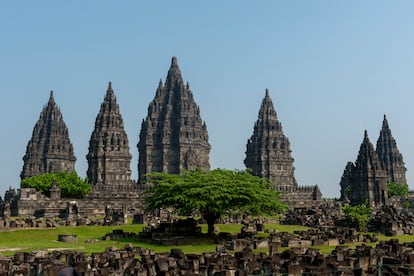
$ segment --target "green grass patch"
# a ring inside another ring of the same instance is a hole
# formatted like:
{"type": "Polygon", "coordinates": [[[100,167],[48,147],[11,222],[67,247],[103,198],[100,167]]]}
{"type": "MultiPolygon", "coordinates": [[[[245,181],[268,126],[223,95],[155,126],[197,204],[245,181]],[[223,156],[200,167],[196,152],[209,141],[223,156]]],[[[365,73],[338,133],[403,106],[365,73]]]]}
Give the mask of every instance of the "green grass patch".
{"type": "MultiPolygon", "coordinates": [[[[218,227],[220,232],[230,233],[232,234],[236,233],[240,233],[241,229],[244,226],[240,224],[215,224],[216,227],[218,227]]],[[[202,224],[200,225],[203,233],[207,233],[208,228],[206,224],[202,224]]]]}
{"type": "MultiPolygon", "coordinates": [[[[190,245],[176,246],[165,246],[127,239],[119,241],[106,241],[102,240],[104,235],[111,232],[115,229],[121,229],[127,232],[140,233],[145,225],[124,225],[122,226],[91,226],[69,227],[62,227],[42,229],[26,229],[11,231],[0,232],[0,253],[4,255],[11,255],[18,251],[24,251],[29,252],[39,250],[67,249],[72,250],[83,251],[89,254],[95,252],[102,252],[108,247],[113,247],[120,248],[130,243],[134,246],[151,249],[157,252],[164,252],[168,251],[172,248],[180,248],[186,253],[193,253],[198,254],[204,252],[210,252],[215,251],[216,245],[213,241],[206,239],[202,239],[195,241],[190,245]],[[72,243],[58,242],[57,238],[59,234],[73,234],[78,236],[78,242],[72,243]],[[94,238],[98,242],[90,243],[85,243],[85,240],[93,240],[94,238]]],[[[264,226],[268,229],[274,229],[278,231],[284,231],[292,233],[296,230],[304,230],[308,227],[272,224],[269,224],[264,226]]],[[[234,234],[239,233],[243,225],[239,224],[217,224],[219,231],[234,234]]],[[[207,225],[200,225],[203,233],[207,233],[207,225]]],[[[260,233],[259,236],[267,237],[268,233],[260,233]]]]}
{"type": "MultiPolygon", "coordinates": [[[[132,239],[125,239],[117,241],[111,240],[106,241],[102,239],[105,234],[111,232],[115,229],[121,229],[127,232],[140,233],[145,225],[123,225],[121,226],[91,226],[69,227],[62,227],[42,229],[26,229],[0,232],[0,253],[3,255],[12,255],[16,252],[28,252],[40,250],[52,250],[65,249],[85,252],[88,254],[95,252],[103,252],[106,248],[111,247],[121,248],[129,243],[133,246],[151,249],[155,252],[168,252],[172,248],[180,248],[186,253],[192,253],[199,254],[205,252],[215,252],[216,246],[212,240],[203,238],[197,240],[193,240],[190,245],[172,246],[165,246],[139,241],[132,239]],[[76,234],[79,240],[75,243],[58,242],[57,239],[59,234],[76,234]],[[95,238],[97,241],[93,243],[85,243],[86,240],[94,240],[95,238]]],[[[233,232],[237,232],[241,229],[242,225],[223,225],[222,228],[226,231],[233,232]]],[[[207,229],[207,225],[202,225],[203,229],[207,229]]]]}
{"type": "Polygon", "coordinates": [[[400,243],[407,243],[414,242],[414,235],[407,235],[393,236],[386,236],[378,234],[377,236],[379,240],[379,241],[384,240],[398,239],[400,243]]]}
{"type": "MultiPolygon", "coordinates": [[[[129,239],[125,239],[117,241],[112,240],[106,241],[102,240],[104,235],[111,232],[115,229],[121,229],[127,232],[140,233],[145,225],[125,225],[121,226],[92,226],[70,227],[62,227],[42,229],[26,229],[0,232],[0,253],[4,255],[13,255],[15,251],[28,252],[39,250],[50,250],[65,249],[84,252],[88,254],[95,252],[102,252],[108,247],[112,247],[121,248],[129,243],[133,246],[151,249],[155,252],[168,252],[172,248],[180,248],[186,253],[190,253],[199,254],[205,252],[214,252],[216,248],[216,244],[210,239],[205,237],[198,239],[193,239],[190,244],[178,246],[165,246],[129,239]],[[79,240],[75,243],[58,242],[57,238],[59,234],[76,234],[79,240]],[[98,240],[93,243],[85,243],[85,240],[94,240],[98,240]]],[[[273,229],[282,232],[287,232],[292,233],[298,230],[300,231],[309,229],[308,227],[287,225],[271,224],[265,224],[265,229],[273,229]]],[[[233,234],[239,233],[243,226],[239,224],[217,224],[221,232],[225,232],[233,234]]],[[[379,241],[393,239],[397,238],[400,243],[410,242],[414,242],[414,235],[404,235],[396,237],[390,237],[378,234],[379,241]]],[[[316,248],[325,254],[331,253],[335,246],[317,246],[316,248]]],[[[200,225],[203,233],[207,233],[207,225],[200,225]]],[[[259,233],[258,237],[267,237],[269,233],[259,233]]],[[[360,244],[347,244],[348,246],[353,248],[360,244]]],[[[376,242],[366,245],[375,246],[376,242]]],[[[269,249],[263,249],[262,252],[267,252],[269,249]]],[[[280,248],[281,252],[288,248],[280,248]]]]}
{"type": "Polygon", "coordinates": [[[123,246],[128,242],[108,241],[103,241],[102,239],[105,234],[111,232],[115,229],[122,229],[127,232],[138,232],[142,231],[143,225],[126,225],[122,226],[91,226],[69,227],[62,227],[42,229],[29,229],[1,232],[0,233],[0,247],[3,255],[8,255],[12,254],[16,251],[24,251],[28,252],[37,250],[58,249],[68,249],[82,251],[89,253],[94,252],[103,252],[107,247],[114,246],[119,247],[123,246]],[[58,242],[57,238],[59,234],[73,234],[78,236],[78,242],[74,243],[58,242]],[[99,241],[95,243],[86,243],[84,242],[89,239],[96,239],[99,241]]]}
{"type": "Polygon", "coordinates": [[[293,234],[294,231],[305,231],[311,228],[305,226],[299,225],[289,225],[271,224],[264,224],[265,228],[271,230],[271,229],[276,230],[280,232],[287,232],[293,234]]]}

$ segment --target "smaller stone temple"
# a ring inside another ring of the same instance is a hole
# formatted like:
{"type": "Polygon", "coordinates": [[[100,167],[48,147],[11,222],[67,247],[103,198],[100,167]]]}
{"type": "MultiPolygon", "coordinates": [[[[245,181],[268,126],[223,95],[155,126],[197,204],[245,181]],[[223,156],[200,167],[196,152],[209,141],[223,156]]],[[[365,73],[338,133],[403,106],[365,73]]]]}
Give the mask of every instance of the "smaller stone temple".
{"type": "Polygon", "coordinates": [[[363,204],[367,200],[370,206],[374,207],[387,204],[388,198],[388,191],[387,186],[389,179],[389,177],[384,169],[383,171],[382,165],[377,153],[375,152],[374,147],[370,141],[366,130],[365,130],[363,142],[361,144],[357,159],[355,163],[349,162],[347,164],[340,183],[341,189],[341,198],[353,205],[363,204]]]}
{"type": "Polygon", "coordinates": [[[353,205],[361,204],[367,199],[371,206],[380,206],[388,203],[388,183],[393,182],[399,184],[406,184],[406,170],[402,155],[399,150],[396,142],[391,132],[386,116],[384,115],[382,126],[375,150],[368,137],[367,131],[365,131],[363,142],[361,146],[356,163],[348,162],[340,182],[341,190],[341,200],[351,203],[353,205]]]}
{"type": "Polygon", "coordinates": [[[135,185],[131,180],[131,176],[130,161],[132,157],[129,151],[128,137],[124,129],[124,124],[116,98],[110,82],[95,122],[95,126],[90,138],[89,147],[89,153],[87,154],[88,166],[87,175],[90,182],[93,186],[94,191],[105,191],[110,193],[115,192],[126,192],[134,189],[135,185]]]}
{"type": "Polygon", "coordinates": [[[261,104],[259,112],[258,119],[255,124],[253,134],[247,144],[246,157],[244,162],[247,168],[252,169],[255,175],[262,177],[268,178],[271,182],[275,184],[275,188],[280,191],[296,190],[298,186],[294,174],[295,169],[293,164],[294,160],[291,155],[290,142],[283,132],[282,125],[278,119],[268,89],[266,89],[265,96],[261,104]]]}
{"type": "Polygon", "coordinates": [[[173,57],[171,63],[166,79],[165,84],[160,81],[153,101],[149,104],[147,117],[142,122],[140,136],[138,144],[139,158],[138,167],[139,183],[143,182],[146,174],[153,172],[163,172],[167,173],[178,174],[186,170],[202,169],[207,170],[210,168],[209,159],[210,145],[208,141],[208,134],[206,124],[201,119],[199,106],[195,102],[193,95],[188,83],[184,83],[178,64],[176,57],[173,57]]]}
{"type": "MultiPolygon", "coordinates": [[[[62,197],[60,188],[54,183],[48,193],[44,194],[33,188],[10,189],[6,192],[4,201],[1,205],[6,206],[11,216],[61,218],[65,218],[75,224],[84,223],[85,217],[92,217],[103,216],[109,212],[113,214],[122,211],[123,215],[130,216],[143,213],[142,191],[138,189],[136,183],[131,180],[130,160],[129,145],[122,118],[111,83],[110,82],[95,122],[89,145],[89,152],[87,156],[88,164],[87,176],[93,187],[91,192],[82,198],[70,198],[62,197]]],[[[41,114],[41,118],[35,127],[33,138],[29,143],[27,156],[39,156],[42,150],[47,153],[52,149],[56,150],[58,142],[60,146],[62,159],[66,156],[62,150],[70,148],[72,155],[73,151],[67,135],[67,130],[61,121],[61,114],[55,106],[52,93],[48,105],[41,114]],[[34,150],[32,144],[41,146],[34,150]]],[[[51,156],[46,154],[46,161],[51,156]]]]}
{"type": "Polygon", "coordinates": [[[291,152],[289,139],[285,135],[269,94],[268,88],[266,89],[264,98],[262,101],[257,120],[254,126],[253,134],[247,143],[246,156],[244,162],[247,168],[252,170],[253,174],[262,177],[267,178],[273,183],[275,190],[281,192],[283,200],[291,206],[297,206],[301,203],[306,204],[305,202],[319,200],[321,199],[321,193],[317,185],[313,186],[298,186],[294,174],[294,161],[291,152]]]}
{"type": "Polygon", "coordinates": [[[72,144],[69,138],[69,132],[59,108],[55,102],[53,92],[51,91],[48,103],[44,107],[37,122],[34,127],[32,136],[27,145],[26,152],[23,158],[24,163],[22,171],[20,175],[21,179],[43,174],[64,171],[73,172],[76,160],[72,144]]]}
{"type": "Polygon", "coordinates": [[[383,168],[389,176],[389,182],[393,182],[399,184],[403,184],[407,183],[406,176],[406,168],[403,159],[403,157],[398,148],[395,140],[392,134],[385,114],[384,117],[382,127],[376,146],[376,151],[383,166],[383,168]]]}

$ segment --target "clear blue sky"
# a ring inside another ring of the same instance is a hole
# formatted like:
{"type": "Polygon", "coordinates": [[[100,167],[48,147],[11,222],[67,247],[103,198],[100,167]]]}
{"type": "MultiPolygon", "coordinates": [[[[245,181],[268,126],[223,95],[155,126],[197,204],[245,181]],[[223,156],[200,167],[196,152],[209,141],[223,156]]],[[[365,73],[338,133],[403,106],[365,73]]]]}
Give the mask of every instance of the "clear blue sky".
{"type": "Polygon", "coordinates": [[[1,92],[0,122],[2,129],[0,135],[0,196],[9,186],[19,188],[19,177],[23,164],[22,158],[35,123],[52,90],[68,127],[77,159],[76,169],[81,176],[86,176],[88,143],[108,82],[112,81],[129,138],[133,179],[137,178],[137,145],[141,122],[147,114],[147,106],[154,96],[159,80],[165,79],[172,55],[177,56],[184,79],[189,82],[202,117],[206,122],[212,147],[210,158],[212,168],[243,168],[247,139],[251,136],[261,102],[267,87],[285,132],[290,141],[299,185],[319,185],[325,197],[338,197],[340,178],[347,161],[355,161],[366,128],[371,140],[375,145],[381,126],[383,114],[387,114],[391,129],[406,162],[409,186],[413,189],[414,173],[414,76],[414,2],[409,1],[116,1],[9,1],[0,4],[0,70],[1,92]]]}

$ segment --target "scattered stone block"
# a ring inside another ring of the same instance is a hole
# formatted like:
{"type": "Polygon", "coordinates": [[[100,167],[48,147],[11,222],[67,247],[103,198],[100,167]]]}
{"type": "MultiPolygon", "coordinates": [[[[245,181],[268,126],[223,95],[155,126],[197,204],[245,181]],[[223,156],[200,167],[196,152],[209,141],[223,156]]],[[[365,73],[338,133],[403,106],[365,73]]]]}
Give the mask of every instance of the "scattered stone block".
{"type": "Polygon", "coordinates": [[[71,234],[59,234],[58,237],[58,241],[72,243],[76,243],[78,239],[77,240],[77,235],[71,234]]]}

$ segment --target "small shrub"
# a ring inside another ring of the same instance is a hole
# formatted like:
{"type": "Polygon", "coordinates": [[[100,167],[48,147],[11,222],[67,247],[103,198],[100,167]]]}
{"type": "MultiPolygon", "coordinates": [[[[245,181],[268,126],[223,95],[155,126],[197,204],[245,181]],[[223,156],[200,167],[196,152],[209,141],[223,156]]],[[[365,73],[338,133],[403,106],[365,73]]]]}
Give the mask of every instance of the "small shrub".
{"type": "Polygon", "coordinates": [[[62,197],[81,197],[85,195],[90,192],[92,188],[87,179],[83,179],[78,176],[76,172],[60,172],[56,173],[49,173],[31,177],[30,178],[26,178],[21,181],[21,188],[34,188],[39,191],[47,195],[54,181],[58,185],[62,193],[62,197]]]}

